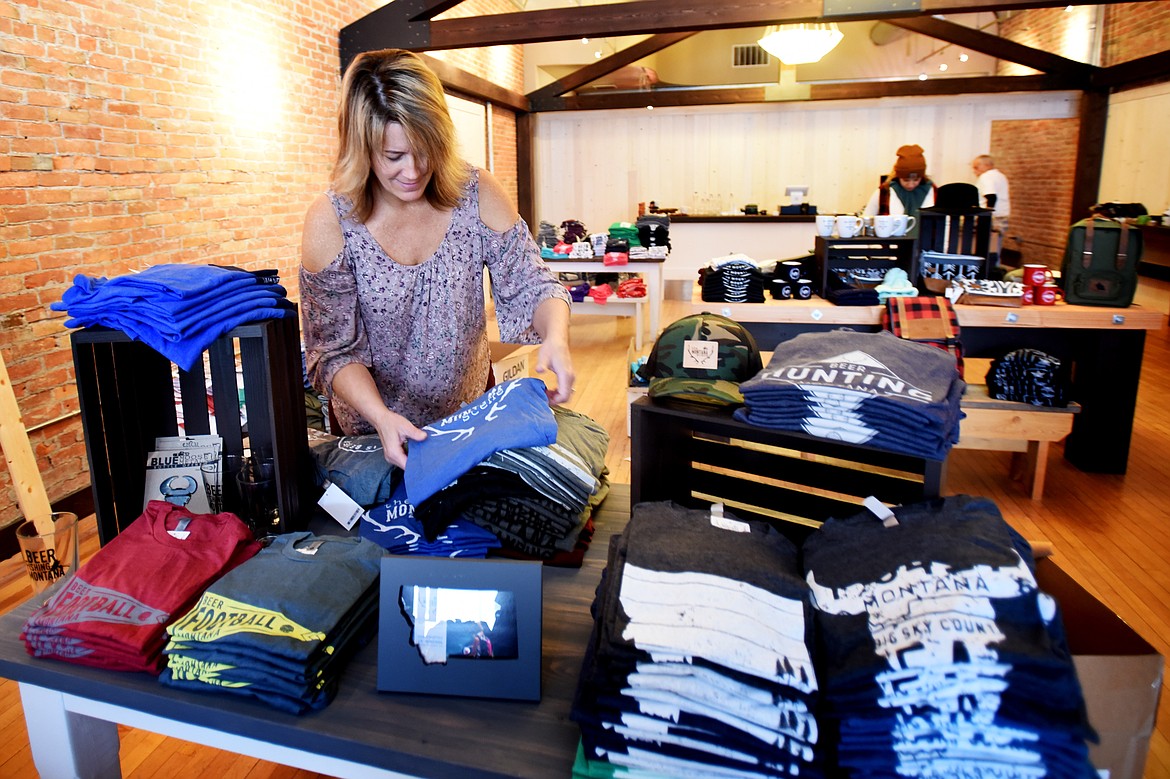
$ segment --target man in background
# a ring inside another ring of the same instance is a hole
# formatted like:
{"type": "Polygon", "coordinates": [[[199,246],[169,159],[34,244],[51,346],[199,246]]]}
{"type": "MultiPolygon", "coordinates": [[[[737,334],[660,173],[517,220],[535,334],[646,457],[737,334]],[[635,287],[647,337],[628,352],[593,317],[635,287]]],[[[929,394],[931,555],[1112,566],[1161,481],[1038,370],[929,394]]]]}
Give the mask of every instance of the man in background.
{"type": "Polygon", "coordinates": [[[992,221],[992,242],[993,260],[997,261],[1001,253],[1010,215],[1010,196],[1008,179],[995,165],[993,158],[988,154],[976,156],[972,161],[972,169],[976,176],[976,185],[979,191],[980,198],[985,206],[993,210],[992,221]]]}

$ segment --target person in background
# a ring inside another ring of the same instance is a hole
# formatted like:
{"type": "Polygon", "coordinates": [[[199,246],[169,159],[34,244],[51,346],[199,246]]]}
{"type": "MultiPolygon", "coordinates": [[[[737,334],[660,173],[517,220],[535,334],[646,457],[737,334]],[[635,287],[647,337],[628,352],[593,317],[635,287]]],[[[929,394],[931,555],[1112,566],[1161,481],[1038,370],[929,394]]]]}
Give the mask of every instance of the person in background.
{"type": "Polygon", "coordinates": [[[892,172],[871,196],[863,211],[864,216],[904,214],[915,217],[916,223],[912,231],[908,232],[908,236],[917,235],[920,209],[933,206],[935,201],[935,184],[926,176],[926,164],[923,149],[915,144],[899,146],[892,172]]]}
{"type": "Polygon", "coordinates": [[[484,269],[488,271],[502,341],[540,344],[535,363],[536,372],[556,375],[555,387],[549,390],[549,403],[564,403],[572,392],[574,373],[568,344],[569,296],[540,256],[531,233],[495,176],[458,158],[455,133],[439,79],[415,53],[392,49],[360,53],[345,71],[339,115],[339,143],[329,191],[317,197],[308,210],[303,227],[300,286],[307,373],[313,385],[330,398],[332,410],[344,434],[378,434],[388,462],[404,468],[407,442],[427,437],[420,427],[443,418],[483,394],[489,385],[491,369],[486,324],[484,269]]]}
{"type": "Polygon", "coordinates": [[[986,207],[993,210],[992,221],[992,229],[993,235],[992,250],[996,259],[1001,253],[1010,215],[1010,195],[1008,179],[995,165],[993,158],[989,155],[984,154],[975,157],[971,163],[980,196],[986,207]]]}

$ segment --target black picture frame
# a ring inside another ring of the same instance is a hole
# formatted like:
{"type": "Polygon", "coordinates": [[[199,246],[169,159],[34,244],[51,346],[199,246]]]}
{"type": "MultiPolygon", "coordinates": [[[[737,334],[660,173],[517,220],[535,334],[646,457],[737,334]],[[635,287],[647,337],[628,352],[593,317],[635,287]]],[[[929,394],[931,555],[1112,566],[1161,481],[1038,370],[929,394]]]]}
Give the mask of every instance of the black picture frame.
{"type": "Polygon", "coordinates": [[[541,698],[542,563],[533,561],[470,559],[387,555],[381,562],[379,618],[377,685],[378,691],[537,701],[541,698]],[[514,608],[515,646],[514,656],[473,659],[452,656],[446,663],[427,663],[412,640],[412,624],[403,611],[400,600],[404,587],[431,588],[450,590],[496,591],[511,594],[514,608]]]}

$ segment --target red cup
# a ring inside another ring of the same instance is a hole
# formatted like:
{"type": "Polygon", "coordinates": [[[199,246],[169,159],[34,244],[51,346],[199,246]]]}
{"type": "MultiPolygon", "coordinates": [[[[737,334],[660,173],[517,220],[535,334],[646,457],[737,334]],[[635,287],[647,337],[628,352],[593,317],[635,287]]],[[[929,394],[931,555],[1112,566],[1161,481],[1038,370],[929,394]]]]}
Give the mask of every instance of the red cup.
{"type": "Polygon", "coordinates": [[[1036,304],[1049,306],[1054,305],[1061,296],[1061,290],[1054,284],[1046,284],[1035,289],[1034,298],[1036,304]]]}
{"type": "Polygon", "coordinates": [[[1023,282],[1026,286],[1041,287],[1048,281],[1047,277],[1048,269],[1046,265],[1038,264],[1025,264],[1023,267],[1023,282]]]}
{"type": "Polygon", "coordinates": [[[1036,288],[1030,285],[1024,286],[1023,295],[1023,305],[1030,305],[1034,303],[1035,290],[1036,288]]]}

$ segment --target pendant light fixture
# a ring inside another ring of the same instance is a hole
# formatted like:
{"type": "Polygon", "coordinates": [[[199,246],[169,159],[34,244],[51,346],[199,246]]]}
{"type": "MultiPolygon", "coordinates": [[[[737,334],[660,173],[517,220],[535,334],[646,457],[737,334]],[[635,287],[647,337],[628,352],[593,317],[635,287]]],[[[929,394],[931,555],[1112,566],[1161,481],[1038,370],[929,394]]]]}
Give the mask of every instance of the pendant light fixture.
{"type": "Polygon", "coordinates": [[[792,65],[813,63],[818,61],[841,42],[843,36],[836,23],[800,23],[794,24],[771,25],[766,28],[764,36],[758,41],[758,45],[785,64],[792,65]]]}

